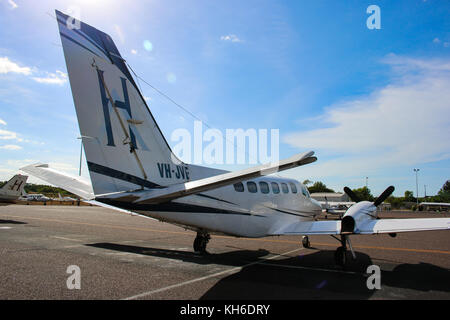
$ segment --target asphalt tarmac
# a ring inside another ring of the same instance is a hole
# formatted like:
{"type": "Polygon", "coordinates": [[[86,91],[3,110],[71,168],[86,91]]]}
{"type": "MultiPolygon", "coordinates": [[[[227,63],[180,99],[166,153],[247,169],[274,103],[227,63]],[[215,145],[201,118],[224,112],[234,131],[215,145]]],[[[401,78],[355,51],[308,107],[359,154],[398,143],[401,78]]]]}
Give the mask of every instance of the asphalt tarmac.
{"type": "MultiPolygon", "coordinates": [[[[450,299],[450,231],[400,233],[394,239],[388,235],[364,236],[351,236],[357,258],[356,262],[350,259],[345,269],[334,265],[334,252],[340,243],[329,236],[310,236],[312,249],[302,248],[300,237],[274,237],[253,239],[213,236],[208,245],[209,255],[196,255],[191,247],[196,233],[175,226],[98,207],[9,205],[0,207],[0,299],[176,299],[191,300],[214,299],[291,300],[314,299],[450,299]],[[366,269],[373,264],[380,268],[380,289],[369,289],[367,283],[371,275],[366,269]],[[79,274],[69,266],[78,266],[79,274]],[[81,287],[71,289],[78,282],[81,287]]],[[[419,212],[382,212],[381,217],[389,218],[450,217],[450,214],[419,212]]]]}

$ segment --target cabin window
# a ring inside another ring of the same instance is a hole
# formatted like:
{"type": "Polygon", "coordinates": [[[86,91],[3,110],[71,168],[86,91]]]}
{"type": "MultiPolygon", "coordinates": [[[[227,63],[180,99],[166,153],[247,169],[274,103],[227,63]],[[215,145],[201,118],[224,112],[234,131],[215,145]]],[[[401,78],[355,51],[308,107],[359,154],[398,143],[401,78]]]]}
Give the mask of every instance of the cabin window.
{"type": "Polygon", "coordinates": [[[235,183],[234,186],[235,191],[239,192],[243,192],[244,190],[244,186],[242,182],[238,182],[240,183],[235,183]]]}
{"type": "Polygon", "coordinates": [[[269,187],[268,183],[264,182],[259,182],[261,192],[265,194],[267,194],[271,191],[269,191],[269,187]]]}
{"type": "Polygon", "coordinates": [[[278,194],[280,193],[280,189],[278,183],[274,182],[271,182],[272,190],[272,191],[274,194],[278,194]]]}
{"type": "Polygon", "coordinates": [[[281,183],[281,186],[283,193],[287,194],[288,192],[289,194],[289,191],[288,187],[286,183],[281,183]]]}
{"type": "Polygon", "coordinates": [[[291,182],[289,183],[291,188],[292,193],[297,193],[297,189],[295,184],[291,182]]]}
{"type": "Polygon", "coordinates": [[[302,185],[301,187],[302,193],[305,197],[310,198],[310,195],[308,189],[304,186],[302,185]]]}
{"type": "Polygon", "coordinates": [[[247,183],[247,188],[250,193],[256,193],[257,191],[257,186],[255,182],[250,182],[252,181],[248,182],[247,183]]]}

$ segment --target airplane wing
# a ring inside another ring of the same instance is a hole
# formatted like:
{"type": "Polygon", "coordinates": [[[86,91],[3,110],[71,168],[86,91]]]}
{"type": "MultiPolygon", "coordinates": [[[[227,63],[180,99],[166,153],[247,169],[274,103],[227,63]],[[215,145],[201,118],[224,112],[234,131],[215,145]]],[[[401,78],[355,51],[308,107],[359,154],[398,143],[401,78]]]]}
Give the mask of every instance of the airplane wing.
{"type": "MultiPolygon", "coordinates": [[[[446,230],[450,229],[450,218],[415,218],[413,219],[380,219],[368,221],[360,226],[353,234],[361,234],[368,235],[372,234],[393,233],[423,231],[446,230]]],[[[298,222],[284,226],[273,231],[270,235],[336,235],[341,234],[341,223],[340,219],[335,221],[320,221],[298,222]]]]}
{"type": "Polygon", "coordinates": [[[79,196],[80,198],[88,200],[95,198],[91,184],[80,177],[76,177],[63,173],[57,171],[49,168],[47,164],[38,163],[36,164],[29,165],[20,169],[21,170],[56,186],[64,189],[70,192],[79,196]]]}
{"type": "Polygon", "coordinates": [[[341,220],[332,220],[330,221],[301,221],[290,224],[277,229],[272,231],[270,235],[336,235],[340,234],[341,230],[341,220]]]}
{"type": "Polygon", "coordinates": [[[439,230],[445,230],[450,229],[450,218],[417,218],[413,219],[384,219],[372,220],[365,223],[359,228],[359,233],[362,234],[395,233],[404,232],[418,231],[439,230]]]}
{"type": "Polygon", "coordinates": [[[142,191],[131,194],[128,192],[115,195],[110,194],[103,196],[109,199],[113,197],[118,200],[127,197],[136,197],[133,203],[138,203],[142,204],[149,203],[157,203],[169,201],[178,198],[190,195],[228,185],[241,181],[271,174],[280,171],[311,163],[318,159],[313,156],[314,152],[310,151],[275,163],[271,163],[253,167],[239,171],[231,172],[197,180],[179,184],[172,185],[165,188],[142,191]]]}
{"type": "Polygon", "coordinates": [[[261,176],[307,164],[315,161],[318,159],[312,155],[315,153],[311,151],[274,163],[266,164],[234,172],[227,173],[184,183],[172,185],[164,188],[129,192],[123,192],[100,195],[94,195],[91,184],[78,177],[74,177],[54,170],[49,168],[47,164],[33,164],[20,169],[52,184],[62,188],[79,196],[84,199],[89,200],[106,198],[110,199],[121,200],[130,199],[137,203],[157,203],[169,201],[178,198],[227,185],[244,180],[261,176]]]}

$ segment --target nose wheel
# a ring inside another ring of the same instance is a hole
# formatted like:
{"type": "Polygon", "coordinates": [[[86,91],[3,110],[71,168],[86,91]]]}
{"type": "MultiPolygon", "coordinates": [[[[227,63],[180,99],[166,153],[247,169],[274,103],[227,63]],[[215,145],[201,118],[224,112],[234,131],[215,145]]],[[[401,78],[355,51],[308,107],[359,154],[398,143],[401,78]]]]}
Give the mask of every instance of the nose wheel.
{"type": "Polygon", "coordinates": [[[206,233],[202,233],[198,232],[193,244],[193,247],[194,251],[199,253],[203,254],[207,253],[206,248],[208,243],[210,239],[210,235],[206,233]]]}
{"type": "Polygon", "coordinates": [[[343,267],[346,265],[347,261],[347,244],[349,245],[350,251],[351,251],[353,260],[356,260],[356,256],[351,243],[350,239],[348,235],[343,234],[342,233],[341,238],[339,241],[341,242],[341,247],[338,247],[334,255],[336,265],[343,267]]]}
{"type": "Polygon", "coordinates": [[[311,244],[310,243],[309,237],[307,236],[303,236],[302,239],[302,244],[304,248],[310,248],[311,244]]]}
{"type": "Polygon", "coordinates": [[[347,251],[346,247],[342,246],[340,247],[338,247],[334,255],[336,265],[343,266],[345,266],[347,259],[346,255],[347,251]]]}

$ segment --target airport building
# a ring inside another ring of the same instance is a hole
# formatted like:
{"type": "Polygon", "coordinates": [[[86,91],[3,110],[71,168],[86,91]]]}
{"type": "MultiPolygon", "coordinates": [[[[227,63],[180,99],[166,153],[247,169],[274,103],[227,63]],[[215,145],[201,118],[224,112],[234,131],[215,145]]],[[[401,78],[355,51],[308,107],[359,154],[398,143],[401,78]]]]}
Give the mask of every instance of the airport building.
{"type": "Polygon", "coordinates": [[[352,201],[347,194],[343,193],[312,193],[310,197],[318,201],[323,201],[323,202],[327,201],[332,202],[348,202],[352,201]]]}

